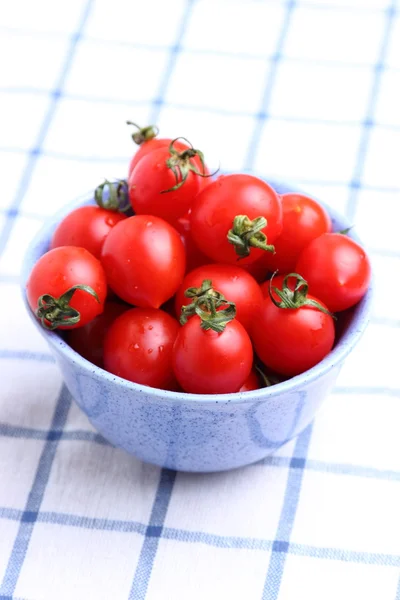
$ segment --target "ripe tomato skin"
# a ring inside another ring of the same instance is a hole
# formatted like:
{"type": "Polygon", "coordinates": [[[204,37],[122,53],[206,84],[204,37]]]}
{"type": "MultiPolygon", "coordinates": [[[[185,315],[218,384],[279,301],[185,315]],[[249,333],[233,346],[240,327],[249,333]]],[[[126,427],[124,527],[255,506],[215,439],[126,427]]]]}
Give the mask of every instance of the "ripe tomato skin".
{"type": "Polygon", "coordinates": [[[255,317],[262,303],[263,297],[260,287],[252,276],[244,270],[237,266],[231,265],[210,264],[202,266],[187,274],[176,295],[175,307],[178,320],[181,314],[181,306],[191,304],[191,299],[185,297],[184,293],[188,288],[193,287],[199,288],[204,280],[211,280],[214,289],[222,293],[228,301],[235,302],[236,308],[236,318],[248,332],[250,330],[251,322],[255,317]]]}
{"type": "MultiPolygon", "coordinates": [[[[128,183],[130,201],[135,214],[153,214],[173,224],[181,217],[186,215],[202,186],[202,177],[191,171],[187,174],[187,179],[179,189],[172,191],[167,191],[174,187],[177,182],[173,170],[167,166],[167,160],[172,158],[168,148],[160,148],[145,155],[137,164],[130,175],[128,183]]],[[[195,165],[194,158],[190,162],[195,165]]]]}
{"type": "Polygon", "coordinates": [[[251,274],[258,283],[261,283],[265,281],[268,275],[270,268],[269,270],[270,252],[264,252],[262,256],[251,264],[244,264],[243,266],[241,261],[239,261],[240,266],[246,270],[250,274],[251,274]]]}
{"type": "Polygon", "coordinates": [[[208,264],[210,260],[205,254],[200,251],[194,242],[191,233],[190,214],[187,215],[177,220],[175,227],[179,233],[185,247],[186,255],[186,273],[188,273],[194,269],[202,265],[208,264]]]}
{"type": "MultiPolygon", "coordinates": [[[[297,375],[311,368],[323,359],[330,351],[334,345],[335,332],[333,318],[329,315],[309,306],[303,306],[297,309],[285,309],[275,306],[270,297],[266,297],[261,307],[258,319],[254,321],[251,334],[255,350],[261,361],[268,367],[279,374],[290,376],[297,375]]],[[[322,304],[317,298],[308,295],[309,300],[316,300],[322,304]]]]}
{"type": "Polygon", "coordinates": [[[156,216],[136,215],[121,222],[113,228],[104,243],[101,260],[106,273],[108,282],[113,291],[122,299],[131,304],[141,307],[158,308],[171,297],[175,294],[183,279],[185,271],[185,252],[183,244],[177,231],[170,225],[156,216]]]}
{"type": "Polygon", "coordinates": [[[239,392],[245,392],[254,390],[262,388],[261,387],[260,382],[260,378],[254,368],[248,377],[239,390],[239,392]]]}
{"type": "Polygon", "coordinates": [[[281,272],[292,272],[295,268],[297,260],[302,250],[314,239],[325,233],[331,232],[332,224],[329,215],[325,209],[313,199],[305,195],[289,193],[282,195],[283,225],[282,232],[274,243],[275,247],[275,254],[265,253],[267,257],[266,260],[268,271],[273,272],[277,270],[281,272]]]}
{"type": "Polygon", "coordinates": [[[347,236],[339,233],[327,233],[312,241],[301,253],[296,264],[296,272],[300,273],[308,282],[310,292],[322,300],[327,306],[331,312],[338,312],[354,306],[364,295],[368,289],[371,277],[371,267],[369,259],[363,248],[356,242],[347,236]]]}
{"type": "Polygon", "coordinates": [[[172,367],[172,349],[180,328],[178,322],[169,315],[161,310],[149,308],[134,308],[127,311],[115,320],[106,334],[104,344],[104,364],[107,371],[136,383],[162,389],[171,390],[176,389],[176,382],[172,367]]]}
{"type": "MultiPolygon", "coordinates": [[[[168,138],[154,138],[141,144],[136,152],[131,159],[128,171],[128,178],[129,178],[133,170],[141,159],[148,154],[155,150],[162,149],[168,149],[172,141],[174,141],[174,147],[178,152],[182,152],[190,147],[179,139],[175,140],[168,138]]],[[[200,173],[203,172],[203,168],[198,157],[194,157],[193,161],[200,173]]],[[[207,178],[201,178],[201,188],[210,180],[207,178]]],[[[209,172],[207,166],[204,171],[207,175],[209,172]]]]}
{"type": "MultiPolygon", "coordinates": [[[[128,176],[129,178],[133,170],[140,160],[145,156],[155,150],[162,148],[168,148],[172,141],[172,139],[166,138],[154,138],[144,142],[140,145],[130,161],[128,172],[128,176]]],[[[179,143],[182,147],[182,152],[185,148],[182,146],[186,146],[177,140],[176,145],[177,147],[179,143]]],[[[176,149],[180,150],[180,146],[176,149]]]]}
{"type": "MultiPolygon", "coordinates": [[[[238,215],[246,215],[252,220],[260,216],[267,218],[267,226],[261,231],[267,235],[267,244],[273,244],[282,229],[282,211],[280,197],[268,184],[253,176],[245,174],[222,175],[204,188],[193,203],[191,216],[192,234],[194,241],[201,250],[212,259],[217,262],[237,264],[238,258],[234,247],[227,239],[228,231],[232,228],[234,217],[238,215]]],[[[251,248],[250,255],[240,259],[240,265],[251,264],[261,257],[265,251],[258,248],[251,248]]]]}
{"type": "Polygon", "coordinates": [[[93,296],[83,290],[76,290],[69,305],[80,313],[80,319],[77,324],[68,326],[60,326],[59,329],[71,329],[83,326],[102,313],[107,292],[107,282],[105,273],[100,262],[89,252],[83,248],[67,246],[53,249],[42,256],[36,263],[31,272],[26,285],[27,298],[31,309],[36,314],[39,297],[45,294],[49,294],[55,298],[59,297],[72,287],[79,284],[86,285],[92,288],[98,295],[99,303],[93,296]]]}
{"type": "Polygon", "coordinates": [[[112,228],[119,222],[127,218],[125,215],[90,205],[77,208],[67,215],[59,224],[54,232],[50,245],[51,249],[61,246],[76,246],[85,248],[97,258],[100,259],[102,247],[105,239],[112,228]]]}
{"type": "MultiPolygon", "coordinates": [[[[275,299],[279,302],[279,298],[273,290],[274,286],[280,290],[282,289],[282,285],[286,274],[276,275],[273,279],[271,285],[273,294],[275,299]]],[[[270,283],[270,279],[261,284],[260,288],[263,296],[265,298],[269,297],[270,283]]],[[[295,289],[296,282],[295,278],[289,278],[288,283],[290,289],[293,290],[295,289]]]]}
{"type": "Polygon", "coordinates": [[[103,349],[105,336],[108,330],[117,317],[124,313],[129,308],[127,305],[113,301],[105,303],[104,312],[82,327],[68,331],[66,335],[66,341],[71,347],[83,357],[95,365],[99,367],[103,368],[103,349]]]}
{"type": "Polygon", "coordinates": [[[241,324],[235,319],[229,322],[222,333],[218,333],[210,329],[206,331],[200,327],[200,319],[196,314],[180,329],[173,350],[173,368],[178,382],[186,392],[201,394],[214,394],[236,392],[247,379],[251,371],[253,359],[253,352],[250,338],[241,324]]]}

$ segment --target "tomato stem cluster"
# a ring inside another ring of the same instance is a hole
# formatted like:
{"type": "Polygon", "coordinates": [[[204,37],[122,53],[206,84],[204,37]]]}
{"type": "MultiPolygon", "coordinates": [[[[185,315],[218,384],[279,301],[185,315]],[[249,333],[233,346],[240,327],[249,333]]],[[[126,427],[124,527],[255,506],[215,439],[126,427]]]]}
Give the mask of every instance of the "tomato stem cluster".
{"type": "Polygon", "coordinates": [[[115,212],[126,212],[130,207],[130,203],[127,182],[123,180],[110,181],[105,178],[105,181],[96,188],[94,194],[94,198],[98,206],[101,208],[115,212]]]}
{"type": "Polygon", "coordinates": [[[190,142],[185,137],[179,137],[172,140],[169,146],[169,152],[171,156],[166,161],[167,166],[174,173],[176,184],[171,188],[162,191],[161,193],[166,193],[179,189],[186,181],[190,171],[201,177],[211,177],[216,173],[208,174],[205,171],[204,154],[199,150],[194,148],[190,142]],[[180,139],[185,141],[190,147],[182,152],[180,154],[174,147],[174,143],[180,139]],[[198,157],[202,167],[202,171],[201,173],[191,161],[194,157],[198,157]]]}
{"type": "Polygon", "coordinates": [[[190,304],[182,307],[180,321],[182,325],[186,324],[189,318],[196,314],[200,317],[202,329],[207,330],[211,329],[219,333],[223,332],[228,322],[232,321],[236,315],[236,304],[227,300],[223,294],[213,288],[211,280],[203,280],[202,284],[200,288],[188,288],[185,292],[185,297],[193,299],[190,304]]]}
{"type": "Polygon", "coordinates": [[[308,291],[308,283],[302,276],[296,273],[290,273],[283,278],[282,290],[279,290],[276,286],[272,287],[272,282],[276,272],[272,276],[269,283],[269,293],[272,303],[279,308],[286,309],[297,309],[303,306],[309,306],[318,310],[335,318],[331,312],[316,300],[313,300],[307,297],[308,291]],[[288,285],[289,278],[293,278],[296,279],[296,284],[293,290],[288,285]],[[273,296],[273,290],[280,299],[279,303],[273,296]]]}
{"type": "Polygon", "coordinates": [[[93,296],[97,302],[100,302],[97,294],[90,286],[78,284],[70,288],[60,296],[56,298],[49,294],[44,294],[38,298],[38,305],[36,315],[40,320],[43,327],[49,330],[54,330],[60,326],[70,326],[79,323],[80,319],[80,313],[69,304],[74,294],[77,290],[81,290],[93,296]]]}
{"type": "Polygon", "coordinates": [[[140,126],[135,123],[131,121],[126,121],[126,125],[134,126],[138,131],[133,132],[131,136],[134,142],[139,145],[152,139],[156,137],[159,132],[159,127],[152,125],[141,128],[140,126]]]}
{"type": "Polygon", "coordinates": [[[233,227],[228,231],[227,238],[230,243],[234,245],[236,253],[240,259],[250,255],[251,246],[257,248],[273,253],[275,249],[273,245],[267,245],[267,237],[261,230],[266,227],[267,221],[263,216],[257,217],[251,221],[247,215],[236,215],[233,221],[233,227]]]}

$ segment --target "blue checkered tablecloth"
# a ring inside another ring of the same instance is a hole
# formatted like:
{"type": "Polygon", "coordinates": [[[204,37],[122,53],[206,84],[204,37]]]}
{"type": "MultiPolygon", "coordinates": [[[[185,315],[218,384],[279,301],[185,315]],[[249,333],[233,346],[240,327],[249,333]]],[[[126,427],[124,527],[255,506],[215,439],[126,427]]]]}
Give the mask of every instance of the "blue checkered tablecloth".
{"type": "Polygon", "coordinates": [[[2,1],[0,9],[0,599],[55,600],[400,600],[400,390],[399,371],[400,309],[400,7],[396,0],[118,0],[2,1]],[[105,443],[71,399],[46,346],[24,312],[18,285],[21,262],[29,241],[48,216],[107,177],[124,177],[133,149],[125,119],[158,124],[164,136],[184,135],[205,152],[208,162],[229,171],[246,170],[299,187],[347,214],[370,249],[376,285],[373,319],[359,346],[346,362],[336,388],[311,427],[265,462],[227,474],[199,475],[181,474],[146,465],[105,443]]]}

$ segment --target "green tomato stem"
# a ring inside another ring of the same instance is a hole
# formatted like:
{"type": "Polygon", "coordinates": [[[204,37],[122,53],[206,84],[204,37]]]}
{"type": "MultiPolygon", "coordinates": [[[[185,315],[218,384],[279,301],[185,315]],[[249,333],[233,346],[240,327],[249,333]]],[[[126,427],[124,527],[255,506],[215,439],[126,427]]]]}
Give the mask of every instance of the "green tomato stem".
{"type": "Polygon", "coordinates": [[[230,229],[227,235],[228,242],[234,245],[236,253],[239,259],[249,256],[252,247],[258,248],[270,252],[274,253],[275,249],[273,245],[268,245],[266,236],[261,230],[266,227],[267,221],[264,217],[260,216],[251,221],[247,215],[238,215],[234,217],[232,229],[230,229]]]}

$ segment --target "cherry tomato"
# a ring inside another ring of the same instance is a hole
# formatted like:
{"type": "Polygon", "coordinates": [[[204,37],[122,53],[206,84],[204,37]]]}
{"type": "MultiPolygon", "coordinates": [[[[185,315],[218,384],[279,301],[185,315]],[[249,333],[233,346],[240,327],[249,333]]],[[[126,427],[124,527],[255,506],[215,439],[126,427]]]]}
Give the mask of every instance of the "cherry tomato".
{"type": "Polygon", "coordinates": [[[200,327],[201,320],[196,314],[180,329],[173,350],[173,367],[178,382],[186,392],[201,394],[214,394],[234,392],[238,391],[250,374],[253,360],[253,352],[250,339],[246,331],[240,323],[235,319],[227,323],[225,329],[220,333],[211,329],[205,330],[200,327]]]}
{"type": "Polygon", "coordinates": [[[27,298],[31,309],[41,321],[44,327],[50,329],[69,329],[83,326],[102,313],[107,292],[107,285],[106,276],[101,264],[93,255],[84,248],[66,246],[53,249],[42,256],[33,267],[26,285],[27,298]]]}
{"type": "Polygon", "coordinates": [[[186,250],[186,271],[187,273],[200,266],[205,264],[209,264],[210,260],[207,256],[200,251],[194,242],[191,234],[190,213],[184,217],[181,218],[176,222],[175,227],[179,233],[186,250]]]}
{"type": "Polygon", "coordinates": [[[302,251],[296,265],[296,272],[300,273],[308,282],[310,292],[322,300],[328,307],[331,312],[341,311],[355,305],[365,294],[369,286],[371,275],[371,268],[369,259],[363,248],[356,242],[345,235],[337,233],[327,233],[314,240],[302,251]]]}
{"type": "Polygon", "coordinates": [[[74,210],[65,217],[59,224],[53,234],[50,246],[52,249],[61,246],[76,246],[85,248],[97,258],[101,257],[101,250],[105,239],[112,228],[119,222],[127,218],[126,216],[120,213],[111,211],[94,206],[84,206],[74,210]]]}
{"type": "Polygon", "coordinates": [[[248,377],[239,390],[239,392],[245,392],[254,390],[259,389],[263,386],[260,385],[260,378],[255,369],[253,369],[248,377]]]}
{"type": "Polygon", "coordinates": [[[178,233],[173,227],[158,217],[142,215],[136,215],[120,222],[111,231],[104,243],[102,253],[102,261],[110,287],[119,297],[129,303],[142,307],[158,308],[171,297],[175,294],[183,279],[185,271],[185,249],[178,233]]]}
{"type": "Polygon", "coordinates": [[[270,270],[269,266],[271,253],[265,251],[262,256],[251,264],[244,264],[244,266],[240,260],[240,264],[246,271],[252,275],[257,282],[261,283],[265,281],[270,270]]]}
{"type": "Polygon", "coordinates": [[[104,339],[107,332],[114,320],[129,308],[127,305],[113,301],[105,303],[104,312],[82,327],[68,331],[66,335],[66,341],[71,347],[83,357],[92,363],[103,368],[103,351],[104,339]]]}
{"type": "MultiPolygon", "coordinates": [[[[271,285],[272,289],[275,287],[281,290],[283,282],[287,274],[281,274],[283,275],[278,275],[273,278],[271,285]]],[[[270,285],[270,280],[266,280],[268,281],[263,282],[260,287],[262,294],[264,298],[269,297],[270,285]]],[[[292,277],[288,277],[287,284],[289,288],[293,291],[296,285],[296,278],[292,277]]]]}
{"type": "Polygon", "coordinates": [[[240,174],[221,176],[204,188],[197,197],[192,207],[191,219],[192,235],[195,242],[201,251],[217,262],[237,264],[238,258],[243,265],[252,263],[261,257],[264,251],[260,247],[272,244],[281,232],[282,228],[282,211],[280,198],[277,194],[268,184],[253,176],[244,174],[240,174]],[[228,241],[228,231],[231,240],[235,241],[235,245],[228,241]],[[262,227],[262,219],[266,219],[266,224],[262,227]]]}
{"type": "Polygon", "coordinates": [[[202,172],[202,168],[193,160],[199,156],[192,153],[199,152],[187,147],[181,154],[174,141],[173,147],[160,148],[149,153],[142,157],[133,170],[129,178],[129,192],[131,205],[136,214],[152,214],[160,217],[173,224],[181,217],[187,214],[194,199],[202,187],[201,181],[202,177],[194,171],[202,172]]]}
{"type": "Polygon", "coordinates": [[[266,262],[268,271],[273,272],[277,270],[283,273],[294,271],[296,266],[296,262],[302,250],[314,239],[325,233],[330,232],[332,227],[331,220],[328,213],[323,207],[310,197],[299,194],[289,194],[282,195],[283,222],[283,231],[274,243],[275,249],[275,254],[266,253],[266,262]]]}
{"type": "MultiPolygon", "coordinates": [[[[292,291],[291,300],[297,302],[299,308],[284,308],[276,306],[270,296],[265,298],[260,310],[258,319],[254,320],[251,333],[256,353],[265,365],[280,374],[291,376],[299,374],[311,368],[323,359],[333,347],[335,335],[334,325],[332,316],[322,311],[327,311],[326,306],[313,296],[306,294],[306,284],[304,295],[292,291]],[[312,305],[308,305],[306,302],[318,303],[322,310],[312,305]]],[[[284,303],[274,291],[273,295],[274,301],[284,303]]],[[[272,286],[279,288],[273,280],[272,286]]],[[[285,292],[290,293],[289,285],[285,292]]],[[[281,284],[280,289],[284,289],[281,284]]]]}
{"type": "Polygon", "coordinates": [[[248,332],[252,321],[255,317],[262,303],[263,297],[260,287],[252,276],[244,270],[239,267],[232,265],[210,264],[208,265],[199,267],[187,275],[177,293],[175,303],[176,313],[179,319],[181,312],[182,305],[187,305],[191,303],[191,299],[185,296],[185,291],[189,288],[200,288],[203,280],[211,280],[213,288],[222,293],[225,297],[236,305],[236,318],[248,332]]]}
{"type": "MultiPolygon", "coordinates": [[[[142,158],[155,150],[164,149],[168,149],[173,141],[175,147],[178,152],[182,152],[190,147],[178,139],[174,142],[174,140],[169,138],[154,138],[141,144],[131,160],[128,171],[128,176],[129,178],[133,170],[142,158]]],[[[203,173],[203,168],[198,157],[194,157],[193,161],[199,171],[203,173]]],[[[200,179],[201,187],[206,185],[209,181],[208,177],[200,179]]],[[[208,166],[205,166],[204,174],[209,174],[208,166]]]]}
{"type": "Polygon", "coordinates": [[[172,390],[176,388],[176,383],[172,367],[172,349],[179,330],[179,323],[169,315],[161,310],[149,308],[134,308],[129,310],[115,320],[106,334],[104,345],[104,365],[109,372],[134,382],[156,388],[172,390]]]}
{"type": "Polygon", "coordinates": [[[168,148],[172,141],[172,139],[166,138],[154,138],[141,144],[133,156],[130,162],[128,172],[128,178],[129,178],[133,170],[141,159],[148,154],[155,150],[168,148]]]}

